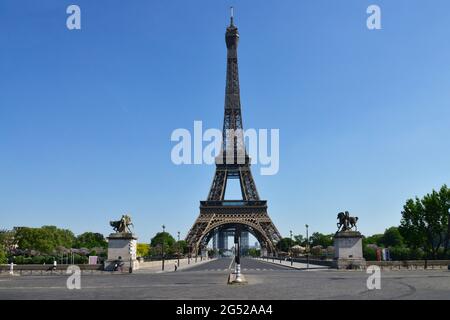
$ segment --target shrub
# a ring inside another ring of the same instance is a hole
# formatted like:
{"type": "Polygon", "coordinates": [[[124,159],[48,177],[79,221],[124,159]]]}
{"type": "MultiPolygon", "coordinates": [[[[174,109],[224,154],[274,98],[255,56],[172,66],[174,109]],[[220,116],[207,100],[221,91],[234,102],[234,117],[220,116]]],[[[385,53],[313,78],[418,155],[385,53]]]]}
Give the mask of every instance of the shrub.
{"type": "Polygon", "coordinates": [[[400,261],[409,260],[411,255],[410,254],[410,249],[409,249],[405,247],[392,247],[391,249],[390,247],[390,252],[391,260],[398,261],[400,261]]]}
{"type": "Polygon", "coordinates": [[[77,264],[87,264],[88,262],[88,257],[86,256],[75,254],[74,257],[74,263],[77,264]]]}
{"type": "Polygon", "coordinates": [[[376,249],[371,246],[364,246],[363,250],[363,254],[364,258],[368,261],[376,261],[376,249]]]}
{"type": "Polygon", "coordinates": [[[43,264],[46,260],[47,259],[43,256],[36,256],[32,258],[32,263],[35,264],[43,264]]]}
{"type": "Polygon", "coordinates": [[[409,259],[412,260],[420,260],[424,258],[425,254],[423,250],[419,248],[415,248],[417,249],[410,249],[409,259]]]}
{"type": "Polygon", "coordinates": [[[15,256],[14,259],[14,263],[19,264],[32,264],[32,259],[31,257],[21,256],[15,256]]]}
{"type": "Polygon", "coordinates": [[[404,241],[397,227],[392,227],[390,228],[385,230],[385,231],[382,237],[379,241],[384,247],[402,247],[404,241]]]}
{"type": "Polygon", "coordinates": [[[447,256],[446,252],[444,248],[439,248],[437,254],[437,259],[439,259],[443,260],[448,259],[448,254],[447,256]]]}

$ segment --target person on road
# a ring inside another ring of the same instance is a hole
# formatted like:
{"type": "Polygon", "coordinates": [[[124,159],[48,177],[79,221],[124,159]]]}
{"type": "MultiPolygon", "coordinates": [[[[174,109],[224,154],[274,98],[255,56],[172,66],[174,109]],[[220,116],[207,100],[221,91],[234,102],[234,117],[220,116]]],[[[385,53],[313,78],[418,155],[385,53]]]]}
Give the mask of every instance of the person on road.
{"type": "Polygon", "coordinates": [[[174,263],[174,271],[177,271],[178,267],[178,264],[176,260],[174,263]]]}

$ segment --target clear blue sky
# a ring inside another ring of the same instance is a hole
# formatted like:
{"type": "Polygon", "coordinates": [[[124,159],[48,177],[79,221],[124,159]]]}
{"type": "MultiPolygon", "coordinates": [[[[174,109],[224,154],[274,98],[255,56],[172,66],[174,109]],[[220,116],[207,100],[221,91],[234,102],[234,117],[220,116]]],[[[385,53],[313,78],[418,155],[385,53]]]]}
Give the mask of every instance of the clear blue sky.
{"type": "Polygon", "coordinates": [[[402,206],[407,198],[422,195],[450,181],[450,2],[446,0],[383,0],[199,1],[174,1],[2,0],[0,4],[0,227],[55,225],[80,233],[86,231],[110,233],[108,222],[126,212],[132,215],[140,241],[147,241],[165,224],[169,232],[186,234],[199,213],[199,201],[206,198],[215,168],[207,165],[176,166],[170,161],[171,133],[176,128],[192,128],[194,120],[203,120],[206,127],[222,128],[226,57],[224,34],[229,14],[228,6],[233,5],[241,37],[239,52],[241,95],[245,128],[280,128],[280,172],[274,176],[261,176],[255,167],[254,174],[261,198],[268,200],[269,214],[283,235],[304,233],[304,224],[308,222],[311,231],[335,232],[337,211],[347,210],[360,218],[360,230],[368,236],[400,222],[402,206]],[[82,9],[82,31],[69,31],[66,27],[66,7],[74,2],[82,9]],[[382,31],[369,31],[366,27],[366,8],[374,2],[382,8],[382,31]]]}

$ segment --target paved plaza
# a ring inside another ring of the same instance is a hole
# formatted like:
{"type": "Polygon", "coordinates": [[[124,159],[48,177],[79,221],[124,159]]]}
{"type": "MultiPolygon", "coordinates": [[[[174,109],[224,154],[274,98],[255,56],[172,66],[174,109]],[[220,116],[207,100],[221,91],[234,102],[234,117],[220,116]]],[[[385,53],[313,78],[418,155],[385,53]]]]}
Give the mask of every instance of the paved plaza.
{"type": "Polygon", "coordinates": [[[67,276],[56,275],[50,276],[0,276],[0,299],[245,299],[267,300],[288,299],[450,299],[450,272],[446,270],[404,271],[382,271],[381,276],[381,290],[368,290],[366,284],[369,275],[364,271],[340,271],[328,269],[294,269],[284,265],[247,258],[242,258],[242,270],[249,284],[240,286],[227,285],[227,276],[233,268],[232,259],[222,258],[183,268],[175,272],[171,271],[165,272],[144,270],[131,274],[87,274],[81,276],[81,289],[68,290],[66,286],[67,276]]]}

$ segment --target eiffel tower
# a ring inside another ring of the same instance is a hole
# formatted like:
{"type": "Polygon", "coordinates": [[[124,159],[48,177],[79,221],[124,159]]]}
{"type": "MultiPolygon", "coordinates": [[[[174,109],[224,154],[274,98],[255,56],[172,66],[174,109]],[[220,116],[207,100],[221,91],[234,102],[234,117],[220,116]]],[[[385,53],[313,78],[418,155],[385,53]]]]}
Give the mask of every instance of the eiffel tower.
{"type": "Polygon", "coordinates": [[[259,241],[263,254],[276,254],[276,244],[282,237],[267,214],[267,201],[260,199],[250,168],[250,158],[247,154],[244,143],[242,117],[241,112],[237,52],[239,37],[238,29],[234,24],[232,13],[230,20],[230,25],[226,28],[225,39],[227,50],[227,61],[225,105],[222,146],[219,154],[215,159],[216,169],[212,184],[206,201],[200,201],[200,214],[187,235],[186,240],[191,252],[196,255],[204,249],[213,235],[225,230],[234,230],[234,232],[248,231],[259,241]],[[224,200],[228,179],[239,179],[242,198],[238,200],[224,200]]]}

